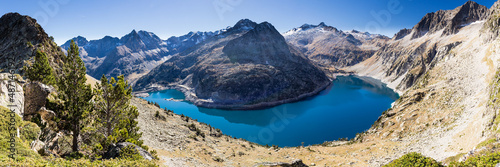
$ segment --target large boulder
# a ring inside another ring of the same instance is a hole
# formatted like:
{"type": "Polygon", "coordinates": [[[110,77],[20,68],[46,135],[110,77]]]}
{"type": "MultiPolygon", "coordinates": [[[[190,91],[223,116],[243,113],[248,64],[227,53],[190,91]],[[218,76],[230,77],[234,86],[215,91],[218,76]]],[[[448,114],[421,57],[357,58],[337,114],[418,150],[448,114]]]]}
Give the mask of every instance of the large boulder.
{"type": "Polygon", "coordinates": [[[25,86],[25,91],[24,95],[25,95],[24,101],[25,105],[24,108],[24,112],[25,118],[30,115],[35,114],[43,107],[46,105],[46,100],[49,94],[53,92],[55,92],[55,90],[52,86],[48,86],[44,84],[37,82],[30,82],[32,83],[27,83],[25,86]]]}
{"type": "Polygon", "coordinates": [[[150,160],[154,159],[154,157],[146,150],[132,143],[128,142],[119,142],[121,143],[112,144],[107,152],[103,155],[103,159],[112,159],[117,158],[121,156],[121,150],[129,145],[133,145],[140,155],[145,159],[150,160]]]}

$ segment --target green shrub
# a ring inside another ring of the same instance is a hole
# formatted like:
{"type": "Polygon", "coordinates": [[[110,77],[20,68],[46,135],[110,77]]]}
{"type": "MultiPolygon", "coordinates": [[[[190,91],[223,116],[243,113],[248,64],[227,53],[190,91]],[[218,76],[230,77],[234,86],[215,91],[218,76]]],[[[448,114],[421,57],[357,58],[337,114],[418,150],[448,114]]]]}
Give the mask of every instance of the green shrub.
{"type": "Polygon", "coordinates": [[[155,116],[157,118],[161,117],[160,116],[160,115],[159,111],[156,111],[155,116]]]}
{"type": "Polygon", "coordinates": [[[134,160],[138,160],[143,159],[142,157],[137,150],[134,145],[127,145],[127,146],[121,149],[120,153],[120,157],[121,159],[134,160]]]}
{"type": "Polygon", "coordinates": [[[478,144],[476,148],[481,148],[489,145],[493,143],[497,142],[496,138],[491,138],[493,139],[486,140],[478,144]]]}
{"type": "Polygon", "coordinates": [[[29,142],[33,141],[37,139],[41,132],[40,127],[38,127],[35,123],[27,121],[22,121],[23,123],[22,127],[20,130],[20,137],[24,140],[28,141],[29,142]]]}
{"type": "Polygon", "coordinates": [[[196,131],[197,130],[197,126],[196,128],[195,124],[191,123],[193,124],[189,124],[187,127],[192,131],[196,131]]]}
{"type": "Polygon", "coordinates": [[[35,58],[35,62],[30,66],[24,66],[23,72],[25,70],[25,74],[30,81],[38,81],[48,85],[55,85],[56,83],[55,75],[53,70],[49,63],[47,54],[46,53],[39,50],[37,50],[36,53],[35,58]]]}
{"type": "Polygon", "coordinates": [[[385,167],[442,167],[443,165],[435,160],[431,158],[427,157],[424,156],[419,153],[412,152],[412,153],[407,154],[398,159],[397,159],[386,165],[383,166],[385,167]]]}
{"type": "Polygon", "coordinates": [[[32,43],[29,41],[28,40],[27,45],[28,47],[33,48],[34,47],[32,43]]]}
{"type": "Polygon", "coordinates": [[[70,167],[75,166],[73,167],[88,166],[103,166],[108,167],[129,166],[152,167],[156,167],[155,161],[143,160],[132,160],[120,159],[102,160],[98,160],[92,161],[88,159],[71,160],[71,161],[60,158],[50,158],[46,159],[38,158],[32,158],[28,157],[23,160],[19,161],[8,158],[0,158],[0,166],[34,166],[57,167],[66,167],[66,166],[70,167]]]}
{"type": "MultiPolygon", "coordinates": [[[[27,121],[22,121],[21,117],[15,114],[14,121],[15,119],[15,125],[19,128],[20,132],[20,138],[15,137],[15,147],[17,154],[14,156],[16,160],[23,160],[28,157],[32,157],[39,158],[40,156],[34,151],[30,149],[30,143],[37,137],[40,130],[35,124],[27,121]]],[[[10,144],[10,133],[16,133],[18,132],[8,130],[11,116],[8,109],[4,107],[0,106],[0,158],[8,158],[10,151],[9,152],[10,144]]],[[[0,164],[2,164],[1,160],[0,164]]]]}
{"type": "Polygon", "coordinates": [[[68,156],[64,157],[68,160],[77,160],[83,158],[84,156],[82,153],[77,151],[78,152],[71,152],[68,156]]]}
{"type": "Polygon", "coordinates": [[[150,152],[154,159],[158,160],[159,159],[158,154],[156,150],[151,150],[150,152]]]}
{"type": "Polygon", "coordinates": [[[448,166],[455,167],[493,167],[497,164],[500,163],[500,152],[496,152],[498,153],[492,153],[482,156],[472,157],[468,158],[465,162],[453,162],[448,166]]]}

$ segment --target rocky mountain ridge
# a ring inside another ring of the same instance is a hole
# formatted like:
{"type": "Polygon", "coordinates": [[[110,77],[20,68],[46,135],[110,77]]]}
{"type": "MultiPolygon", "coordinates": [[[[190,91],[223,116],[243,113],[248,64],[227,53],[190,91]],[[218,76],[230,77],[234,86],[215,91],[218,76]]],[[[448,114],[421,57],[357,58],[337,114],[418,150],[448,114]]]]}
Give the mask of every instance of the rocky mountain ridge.
{"type": "Polygon", "coordinates": [[[421,37],[428,33],[435,33],[441,30],[443,31],[442,36],[451,35],[457,33],[461,28],[476,21],[481,20],[487,19],[490,13],[488,8],[473,1],[468,1],[463,5],[456,8],[452,10],[440,10],[436,12],[428,13],[413,27],[410,33],[406,28],[397,33],[397,38],[399,39],[411,33],[411,38],[413,39],[421,37]]]}
{"type": "Polygon", "coordinates": [[[352,66],[370,57],[390,39],[382,35],[374,34],[370,34],[366,32],[360,32],[355,30],[349,31],[341,31],[334,27],[322,23],[315,25],[305,24],[300,27],[288,31],[283,34],[287,42],[298,48],[302,52],[312,61],[333,77],[337,73],[342,73],[342,71],[337,69],[344,67],[352,66]]]}
{"type": "Polygon", "coordinates": [[[22,68],[25,63],[30,63],[34,61],[33,57],[34,57],[36,50],[38,50],[47,53],[49,62],[56,73],[60,73],[61,69],[63,52],[61,50],[45,32],[41,26],[36,23],[36,20],[28,16],[24,16],[17,13],[7,13],[0,18],[0,72],[7,72],[10,68],[9,63],[14,63],[16,68],[16,73],[22,73],[22,68]],[[15,62],[11,62],[11,60],[15,60],[15,62]]]}
{"type": "MultiPolygon", "coordinates": [[[[99,78],[103,75],[115,77],[119,75],[124,75],[129,82],[133,83],[140,77],[175,54],[183,51],[203,41],[226,31],[228,29],[224,29],[212,32],[190,32],[185,35],[177,37],[171,37],[165,41],[161,39],[153,33],[141,30],[139,31],[134,30],[128,34],[120,38],[106,36],[101,39],[88,41],[85,37],[80,36],[73,38],[80,48],[80,55],[84,61],[87,68],[87,73],[95,78],[99,78]]],[[[69,40],[60,47],[68,50],[71,40],[69,40]]]]}

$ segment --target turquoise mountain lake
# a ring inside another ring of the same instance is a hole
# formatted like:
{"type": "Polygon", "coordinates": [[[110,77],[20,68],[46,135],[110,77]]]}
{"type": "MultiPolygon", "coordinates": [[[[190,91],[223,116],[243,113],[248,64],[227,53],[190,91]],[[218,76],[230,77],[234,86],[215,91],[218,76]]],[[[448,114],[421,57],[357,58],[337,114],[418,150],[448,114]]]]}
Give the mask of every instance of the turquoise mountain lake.
{"type": "Polygon", "coordinates": [[[356,134],[364,131],[370,128],[373,123],[378,119],[382,112],[390,108],[392,103],[400,96],[392,90],[379,81],[369,77],[349,76],[339,76],[333,82],[333,86],[323,91],[319,95],[297,102],[284,104],[267,109],[240,111],[213,109],[198,107],[187,101],[172,101],[166,100],[171,98],[176,99],[184,99],[183,93],[172,89],[149,93],[149,96],[144,98],[145,100],[159,103],[161,108],[168,108],[178,114],[183,114],[199,121],[209,124],[214,127],[221,129],[224,134],[254,142],[264,145],[293,146],[300,146],[303,141],[305,145],[320,144],[326,141],[336,140],[340,138],[353,138],[356,134]]]}

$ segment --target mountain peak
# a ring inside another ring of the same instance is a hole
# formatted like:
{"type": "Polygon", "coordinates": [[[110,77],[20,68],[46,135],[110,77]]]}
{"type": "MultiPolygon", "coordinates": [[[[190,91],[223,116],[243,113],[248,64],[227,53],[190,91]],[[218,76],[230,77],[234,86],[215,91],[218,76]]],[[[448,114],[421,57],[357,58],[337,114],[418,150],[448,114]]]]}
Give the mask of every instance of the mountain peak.
{"type": "Polygon", "coordinates": [[[9,33],[13,35],[18,35],[21,37],[26,37],[30,40],[43,40],[48,37],[48,36],[42,28],[37,22],[36,19],[32,18],[29,16],[22,15],[18,13],[7,13],[0,18],[0,25],[4,26],[0,28],[0,33],[9,33]],[[19,32],[21,31],[26,31],[27,34],[12,34],[15,32],[19,32]],[[22,28],[27,30],[21,30],[18,28],[22,28]],[[28,35],[33,35],[31,36],[26,36],[28,35]]]}
{"type": "Polygon", "coordinates": [[[270,31],[274,30],[276,31],[276,30],[273,25],[267,22],[263,22],[261,23],[256,25],[254,29],[257,31],[268,30],[272,30],[270,31]]]}
{"type": "Polygon", "coordinates": [[[271,65],[280,63],[280,60],[285,60],[287,56],[291,55],[289,47],[283,36],[275,29],[273,25],[267,22],[263,22],[255,26],[255,28],[249,31],[240,37],[239,37],[228,42],[228,44],[223,48],[223,52],[234,62],[237,62],[243,64],[247,63],[262,64],[269,64],[271,65]]]}
{"type": "Polygon", "coordinates": [[[479,5],[477,2],[469,0],[470,1],[468,1],[463,5],[461,6],[474,6],[479,5]]]}
{"type": "Polygon", "coordinates": [[[334,27],[326,25],[324,22],[321,22],[317,25],[308,24],[304,24],[298,28],[302,29],[300,30],[307,30],[313,28],[326,28],[330,29],[334,28],[334,27]]]}
{"type": "Polygon", "coordinates": [[[256,23],[251,20],[246,18],[244,19],[239,20],[236,24],[238,25],[239,24],[245,25],[252,24],[256,23]]]}
{"type": "Polygon", "coordinates": [[[243,36],[260,36],[259,39],[280,39],[284,40],[284,37],[277,31],[273,25],[268,22],[263,22],[261,23],[256,25],[254,29],[251,30],[246,34],[243,36]]]}
{"type": "Polygon", "coordinates": [[[137,31],[134,29],[133,29],[130,34],[137,34],[137,31]]]}
{"type": "Polygon", "coordinates": [[[252,29],[258,24],[248,19],[242,19],[240,20],[231,28],[229,29],[232,30],[247,31],[252,29]]]}
{"type": "MultiPolygon", "coordinates": [[[[60,72],[60,70],[56,70],[60,67],[58,64],[61,57],[64,54],[59,47],[54,47],[56,44],[50,39],[41,26],[37,23],[36,19],[17,13],[7,13],[0,18],[0,72],[4,71],[7,67],[11,67],[6,60],[13,58],[18,62],[22,62],[26,60],[30,61],[30,60],[34,55],[34,49],[36,49],[45,52],[49,57],[50,65],[54,68],[56,73],[60,72]],[[28,41],[32,46],[27,45],[28,41]]],[[[17,69],[21,69],[24,63],[16,63],[15,68],[17,69]]]]}
{"type": "Polygon", "coordinates": [[[72,40],[74,40],[75,44],[77,44],[79,46],[83,46],[87,44],[89,42],[85,37],[81,36],[76,36],[78,37],[75,37],[67,41],[62,45],[61,46],[62,48],[67,49],[70,47],[71,41],[72,40]]]}
{"type": "Polygon", "coordinates": [[[487,18],[489,14],[489,9],[485,6],[479,4],[473,1],[468,1],[463,5],[458,7],[452,10],[440,10],[436,12],[429,13],[424,16],[418,24],[413,27],[413,33],[412,38],[417,38],[422,36],[428,33],[433,33],[438,31],[444,29],[442,36],[449,35],[457,33],[461,27],[470,23],[477,21],[482,20],[487,18]]]}

